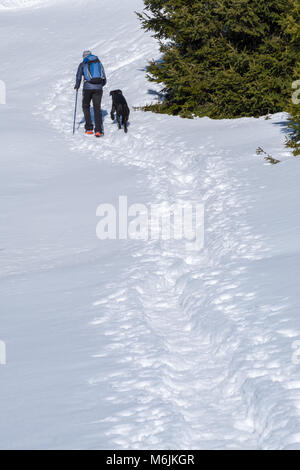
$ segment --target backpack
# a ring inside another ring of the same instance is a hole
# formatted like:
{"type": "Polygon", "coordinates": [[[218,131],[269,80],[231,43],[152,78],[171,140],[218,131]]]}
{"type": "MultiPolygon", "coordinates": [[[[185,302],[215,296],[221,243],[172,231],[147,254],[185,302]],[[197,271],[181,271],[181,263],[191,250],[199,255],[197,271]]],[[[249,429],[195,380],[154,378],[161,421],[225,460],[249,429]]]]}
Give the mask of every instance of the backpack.
{"type": "Polygon", "coordinates": [[[98,57],[93,55],[89,55],[91,56],[86,57],[83,62],[84,64],[84,70],[83,68],[85,80],[92,84],[102,84],[102,81],[104,77],[103,68],[101,63],[98,57]]]}

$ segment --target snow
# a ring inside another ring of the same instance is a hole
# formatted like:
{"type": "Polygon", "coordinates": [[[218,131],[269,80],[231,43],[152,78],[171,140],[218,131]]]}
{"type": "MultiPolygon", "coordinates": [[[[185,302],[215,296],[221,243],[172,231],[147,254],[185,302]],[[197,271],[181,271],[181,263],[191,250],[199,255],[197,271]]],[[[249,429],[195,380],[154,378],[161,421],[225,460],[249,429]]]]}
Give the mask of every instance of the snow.
{"type": "MultiPolygon", "coordinates": [[[[300,449],[300,366],[295,355],[300,336],[299,295],[300,257],[299,187],[300,163],[284,148],[286,114],[282,113],[266,118],[214,121],[207,118],[190,120],[132,110],[156,98],[157,89],[144,78],[147,61],[159,56],[156,41],[142,31],[134,12],[142,9],[142,0],[81,0],[43,3],[43,7],[1,11],[0,47],[3,59],[2,77],[7,89],[7,105],[1,105],[0,240],[0,340],[6,342],[6,365],[0,365],[0,449],[300,449]],[[205,204],[205,248],[200,252],[186,250],[185,241],[99,241],[96,236],[96,210],[100,203],[117,204],[120,195],[127,195],[129,203],[155,204],[163,202],[205,204]],[[72,116],[74,104],[74,75],[83,50],[89,47],[102,58],[109,80],[104,96],[105,138],[100,141],[84,136],[81,109],[77,120],[78,131],[72,137],[72,116]],[[121,88],[131,106],[130,131],[127,136],[110,121],[110,89],[121,88]],[[272,166],[255,152],[259,146],[282,162],[272,166]],[[21,65],[22,74],[15,75],[15,62],[21,65]]],[[[0,2],[1,7],[35,6],[38,2],[0,2]]]]}

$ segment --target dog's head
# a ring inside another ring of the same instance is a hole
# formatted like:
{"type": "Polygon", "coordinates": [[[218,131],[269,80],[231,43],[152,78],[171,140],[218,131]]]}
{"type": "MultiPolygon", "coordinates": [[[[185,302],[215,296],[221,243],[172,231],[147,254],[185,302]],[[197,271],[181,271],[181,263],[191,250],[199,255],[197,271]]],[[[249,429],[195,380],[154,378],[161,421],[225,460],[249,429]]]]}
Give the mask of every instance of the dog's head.
{"type": "Polygon", "coordinates": [[[118,95],[122,95],[122,91],[120,90],[114,90],[110,92],[110,96],[118,95]]]}

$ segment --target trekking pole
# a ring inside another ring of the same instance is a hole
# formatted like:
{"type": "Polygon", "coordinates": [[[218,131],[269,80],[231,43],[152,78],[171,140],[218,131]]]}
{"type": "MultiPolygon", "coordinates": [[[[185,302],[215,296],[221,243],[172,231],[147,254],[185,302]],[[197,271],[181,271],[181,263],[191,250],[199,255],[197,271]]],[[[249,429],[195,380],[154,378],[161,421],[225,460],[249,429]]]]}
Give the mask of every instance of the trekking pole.
{"type": "Polygon", "coordinates": [[[73,136],[75,133],[76,120],[77,108],[78,94],[78,90],[77,88],[76,93],[75,106],[74,117],[73,132],[73,136]]]}

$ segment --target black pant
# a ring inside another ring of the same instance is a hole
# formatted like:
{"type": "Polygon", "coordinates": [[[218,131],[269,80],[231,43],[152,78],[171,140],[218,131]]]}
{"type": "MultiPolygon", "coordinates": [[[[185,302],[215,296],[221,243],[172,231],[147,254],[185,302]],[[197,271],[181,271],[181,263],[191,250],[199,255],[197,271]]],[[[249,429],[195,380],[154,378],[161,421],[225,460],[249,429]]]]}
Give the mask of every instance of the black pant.
{"type": "Polygon", "coordinates": [[[95,126],[95,132],[103,132],[103,124],[101,107],[101,103],[103,94],[103,90],[83,90],[83,99],[82,106],[86,124],[85,125],[85,129],[88,131],[92,131],[94,127],[92,122],[91,115],[90,106],[92,100],[93,103],[94,112],[95,126]]]}

